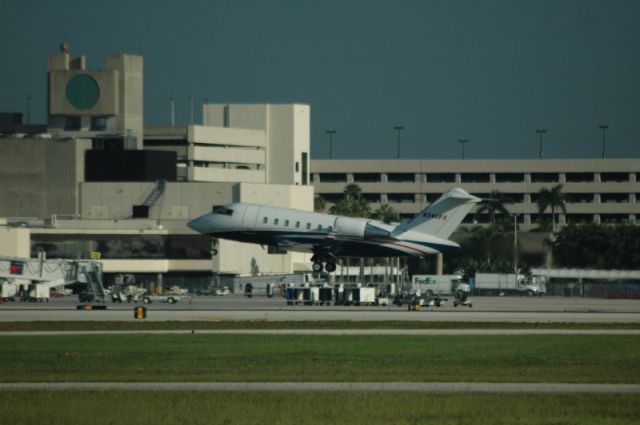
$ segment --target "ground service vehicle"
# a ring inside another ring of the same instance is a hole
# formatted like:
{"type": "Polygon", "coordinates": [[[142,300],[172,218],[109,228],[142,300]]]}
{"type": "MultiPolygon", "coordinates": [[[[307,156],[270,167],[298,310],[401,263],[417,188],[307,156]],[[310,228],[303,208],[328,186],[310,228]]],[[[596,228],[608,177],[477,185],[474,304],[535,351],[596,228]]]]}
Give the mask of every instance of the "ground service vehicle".
{"type": "Polygon", "coordinates": [[[412,291],[418,297],[423,296],[429,301],[433,300],[435,305],[439,306],[442,301],[448,300],[442,297],[450,296],[454,296],[453,304],[455,308],[459,305],[463,305],[471,307],[472,305],[467,299],[471,292],[471,288],[469,284],[462,282],[462,275],[414,275],[412,278],[412,291]]]}

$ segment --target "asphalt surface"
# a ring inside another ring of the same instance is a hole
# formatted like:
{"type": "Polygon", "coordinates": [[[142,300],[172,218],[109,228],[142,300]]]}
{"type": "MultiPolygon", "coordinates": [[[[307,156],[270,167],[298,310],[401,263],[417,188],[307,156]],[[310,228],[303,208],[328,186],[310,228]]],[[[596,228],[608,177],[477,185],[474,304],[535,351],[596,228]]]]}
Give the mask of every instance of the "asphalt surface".
{"type": "MultiPolygon", "coordinates": [[[[185,299],[176,304],[156,303],[145,305],[147,309],[147,321],[212,321],[235,320],[300,321],[333,320],[374,321],[446,321],[507,322],[591,322],[612,323],[617,322],[640,323],[640,300],[620,300],[588,298],[542,297],[476,297],[472,299],[473,307],[453,307],[450,303],[439,307],[428,307],[416,312],[409,312],[406,306],[376,306],[364,307],[287,305],[282,297],[269,298],[260,296],[248,298],[238,294],[222,297],[196,296],[185,299]]],[[[134,321],[134,304],[106,303],[107,310],[77,310],[78,301],[76,297],[68,297],[41,303],[8,302],[0,305],[0,321],[32,321],[36,320],[51,321],[134,321]]]]}
{"type": "Polygon", "coordinates": [[[148,383],[116,382],[67,382],[63,383],[0,383],[0,391],[52,391],[123,390],[138,391],[142,390],[165,391],[306,391],[318,392],[331,391],[356,392],[399,392],[448,393],[568,393],[603,394],[640,394],[640,385],[628,384],[577,384],[555,383],[498,383],[442,382],[386,382],[382,383],[370,382],[235,382],[152,382],[148,383]]]}

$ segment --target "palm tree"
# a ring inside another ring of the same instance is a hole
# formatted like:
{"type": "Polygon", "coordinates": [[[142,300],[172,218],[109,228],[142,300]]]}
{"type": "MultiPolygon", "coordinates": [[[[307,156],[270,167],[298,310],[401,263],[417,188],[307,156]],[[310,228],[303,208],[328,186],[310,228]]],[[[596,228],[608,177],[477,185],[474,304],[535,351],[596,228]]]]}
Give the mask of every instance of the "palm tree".
{"type": "Polygon", "coordinates": [[[356,184],[348,184],[343,191],[343,198],[330,208],[330,212],[331,214],[355,217],[361,217],[368,218],[370,215],[370,208],[368,203],[365,198],[362,197],[362,189],[356,184]]]}
{"type": "Polygon", "coordinates": [[[565,195],[561,193],[563,185],[559,184],[550,189],[545,188],[538,191],[537,207],[541,216],[547,208],[551,208],[552,216],[552,229],[555,233],[556,227],[556,209],[561,209],[566,214],[565,195]]]}
{"type": "Polygon", "coordinates": [[[512,204],[513,202],[509,197],[497,190],[492,190],[488,199],[483,199],[478,205],[478,207],[475,213],[476,216],[486,212],[489,214],[492,226],[496,226],[496,215],[499,214],[509,215],[510,213],[504,204],[512,204]]]}
{"type": "Polygon", "coordinates": [[[325,200],[322,196],[318,195],[314,197],[314,211],[317,212],[322,212],[326,209],[326,204],[325,200]]]}
{"type": "Polygon", "coordinates": [[[387,204],[382,204],[371,216],[372,218],[383,221],[384,223],[389,224],[393,222],[399,222],[399,215],[392,207],[387,204]]]}

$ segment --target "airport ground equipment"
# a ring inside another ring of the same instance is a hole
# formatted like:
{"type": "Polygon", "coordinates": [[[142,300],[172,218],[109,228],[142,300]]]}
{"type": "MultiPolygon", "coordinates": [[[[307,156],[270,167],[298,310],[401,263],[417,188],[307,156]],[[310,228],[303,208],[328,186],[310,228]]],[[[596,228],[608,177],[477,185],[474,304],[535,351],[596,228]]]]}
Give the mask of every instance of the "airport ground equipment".
{"type": "Polygon", "coordinates": [[[40,253],[39,258],[0,257],[0,282],[21,285],[20,293],[22,299],[33,301],[45,301],[49,299],[51,289],[77,283],[86,284],[91,299],[96,302],[105,303],[105,293],[102,281],[102,266],[100,262],[92,260],[46,259],[45,253],[40,253]]]}
{"type": "Polygon", "coordinates": [[[472,286],[476,293],[480,295],[501,295],[540,296],[546,294],[546,285],[534,277],[530,277],[520,274],[506,274],[476,273],[472,286]]]}

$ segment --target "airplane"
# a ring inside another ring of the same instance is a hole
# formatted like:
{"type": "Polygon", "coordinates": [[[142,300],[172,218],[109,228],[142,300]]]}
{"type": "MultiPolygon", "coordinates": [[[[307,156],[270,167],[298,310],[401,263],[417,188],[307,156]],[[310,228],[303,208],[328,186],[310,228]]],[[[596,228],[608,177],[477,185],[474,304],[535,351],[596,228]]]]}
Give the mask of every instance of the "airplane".
{"type": "MultiPolygon", "coordinates": [[[[474,205],[482,200],[459,188],[452,188],[406,223],[387,224],[378,220],[349,217],[262,205],[243,203],[237,203],[221,206],[214,206],[211,212],[196,218],[187,223],[188,227],[200,233],[218,238],[270,246],[282,250],[312,253],[313,271],[317,273],[324,271],[331,272],[336,271],[336,257],[375,257],[424,256],[457,249],[460,245],[448,239],[474,205]]],[[[212,250],[213,255],[217,255],[217,250],[212,250]]]]}

